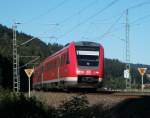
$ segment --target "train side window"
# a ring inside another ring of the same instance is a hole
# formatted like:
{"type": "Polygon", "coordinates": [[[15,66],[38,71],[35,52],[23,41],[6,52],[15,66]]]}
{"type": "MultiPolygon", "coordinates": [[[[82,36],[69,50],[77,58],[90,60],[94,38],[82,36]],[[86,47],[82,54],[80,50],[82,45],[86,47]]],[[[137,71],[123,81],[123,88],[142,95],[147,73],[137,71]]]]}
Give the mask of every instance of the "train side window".
{"type": "Polygon", "coordinates": [[[37,74],[37,81],[41,80],[40,79],[39,80],[40,76],[39,68],[38,67],[37,74]]]}
{"type": "Polygon", "coordinates": [[[48,71],[51,67],[51,65],[49,61],[47,64],[46,62],[46,71],[48,71]]]}
{"type": "Polygon", "coordinates": [[[55,58],[54,63],[54,68],[58,67],[57,66],[57,60],[55,58]]]}
{"type": "Polygon", "coordinates": [[[67,49],[66,60],[66,64],[69,64],[70,63],[69,56],[69,51],[67,49]]]}
{"type": "Polygon", "coordinates": [[[57,58],[56,61],[56,67],[58,67],[59,63],[57,58]]]}
{"type": "Polygon", "coordinates": [[[66,64],[66,62],[67,54],[65,52],[64,57],[64,64],[66,64]]]}
{"type": "Polygon", "coordinates": [[[65,53],[63,56],[63,66],[65,63],[65,53]]]}
{"type": "Polygon", "coordinates": [[[51,68],[54,68],[54,63],[56,62],[52,61],[51,66],[51,68]]]}
{"type": "Polygon", "coordinates": [[[42,74],[44,71],[44,64],[42,64],[42,74]]]}
{"type": "Polygon", "coordinates": [[[64,65],[66,63],[65,59],[65,55],[64,53],[61,57],[61,65],[64,65]]]}
{"type": "Polygon", "coordinates": [[[38,79],[38,74],[37,69],[34,74],[37,82],[38,79]]]}
{"type": "Polygon", "coordinates": [[[61,60],[61,65],[63,65],[63,56],[62,54],[60,58],[61,60]]]}

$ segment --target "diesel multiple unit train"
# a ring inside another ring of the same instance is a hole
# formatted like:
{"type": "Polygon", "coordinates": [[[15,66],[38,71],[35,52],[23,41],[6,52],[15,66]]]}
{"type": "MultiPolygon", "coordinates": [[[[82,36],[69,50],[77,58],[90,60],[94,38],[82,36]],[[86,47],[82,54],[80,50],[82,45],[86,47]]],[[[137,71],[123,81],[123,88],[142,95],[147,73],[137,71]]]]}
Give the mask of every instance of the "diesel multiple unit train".
{"type": "Polygon", "coordinates": [[[68,87],[96,87],[102,83],[102,81],[104,73],[104,50],[102,45],[94,42],[81,41],[79,42],[72,42],[68,44],[62,49],[47,58],[34,69],[33,84],[33,88],[36,89],[48,89],[55,86],[68,87]]]}

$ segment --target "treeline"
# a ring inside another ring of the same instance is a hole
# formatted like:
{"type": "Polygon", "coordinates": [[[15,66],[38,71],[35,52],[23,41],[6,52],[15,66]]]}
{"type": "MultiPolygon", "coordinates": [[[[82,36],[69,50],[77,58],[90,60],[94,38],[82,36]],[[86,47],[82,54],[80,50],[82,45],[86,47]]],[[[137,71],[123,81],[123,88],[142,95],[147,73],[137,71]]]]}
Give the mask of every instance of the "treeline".
{"type": "MultiPolygon", "coordinates": [[[[105,59],[105,73],[104,82],[104,86],[111,89],[125,89],[126,85],[126,80],[124,78],[124,71],[126,67],[126,64],[116,59],[105,59]]],[[[138,68],[141,67],[147,68],[147,73],[150,73],[150,67],[149,65],[137,64],[132,64],[130,65],[131,67],[130,66],[131,70],[130,68],[131,76],[131,87],[136,89],[140,88],[141,84],[141,76],[138,71],[138,68]]],[[[144,75],[144,83],[150,83],[150,81],[146,75],[144,75]]]]}
{"type": "MultiPolygon", "coordinates": [[[[45,58],[64,47],[61,45],[56,43],[52,44],[51,43],[47,44],[37,38],[26,44],[22,46],[19,45],[22,44],[22,43],[34,37],[30,36],[21,32],[17,32],[17,39],[18,49],[18,53],[20,56],[19,61],[20,59],[20,64],[19,62],[21,68],[20,70],[21,88],[22,86],[21,90],[27,90],[28,86],[27,79],[27,77],[24,72],[24,68],[31,67],[38,64],[45,58]],[[22,56],[40,56],[40,59],[33,63],[29,65],[22,67],[22,66],[29,62],[29,61],[35,59],[32,57],[33,58],[21,57],[22,56]]],[[[6,27],[2,25],[0,25],[0,86],[6,88],[12,88],[12,41],[13,41],[12,38],[13,36],[12,29],[6,27]]],[[[114,59],[105,59],[105,69],[104,86],[108,88],[123,88],[121,89],[125,88],[125,80],[123,77],[123,72],[125,68],[125,63],[118,61],[120,60],[114,59]]],[[[131,64],[132,82],[133,87],[138,87],[140,84],[141,83],[140,76],[137,70],[138,67],[147,67],[149,72],[150,68],[150,66],[149,65],[135,64],[131,64]]],[[[149,82],[148,79],[144,79],[144,82],[149,82]]]]}

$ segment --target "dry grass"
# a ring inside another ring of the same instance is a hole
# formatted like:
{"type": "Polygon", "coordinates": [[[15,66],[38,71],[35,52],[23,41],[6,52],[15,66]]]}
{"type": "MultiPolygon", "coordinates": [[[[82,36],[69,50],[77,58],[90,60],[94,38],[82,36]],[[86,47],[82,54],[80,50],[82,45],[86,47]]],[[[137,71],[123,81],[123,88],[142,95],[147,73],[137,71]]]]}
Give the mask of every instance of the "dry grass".
{"type": "MultiPolygon", "coordinates": [[[[77,93],[67,93],[63,92],[65,93],[61,92],[41,92],[33,91],[31,95],[36,97],[39,100],[51,106],[57,107],[61,104],[63,103],[61,102],[68,100],[73,96],[79,96],[79,94],[77,93]]],[[[108,107],[109,108],[127,99],[129,99],[129,97],[125,96],[114,96],[110,94],[107,95],[103,94],[105,95],[97,94],[92,94],[88,93],[90,94],[84,94],[84,96],[86,96],[88,100],[90,105],[99,104],[103,104],[105,108],[106,107],[108,107]]]]}

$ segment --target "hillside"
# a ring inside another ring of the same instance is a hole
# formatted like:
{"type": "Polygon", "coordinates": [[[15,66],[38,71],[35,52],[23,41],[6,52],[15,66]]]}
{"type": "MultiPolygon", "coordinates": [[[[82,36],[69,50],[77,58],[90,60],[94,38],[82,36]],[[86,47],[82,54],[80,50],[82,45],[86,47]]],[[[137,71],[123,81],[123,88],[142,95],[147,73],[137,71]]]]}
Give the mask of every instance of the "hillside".
{"type": "MultiPolygon", "coordinates": [[[[7,26],[0,25],[0,86],[4,87],[5,88],[12,88],[12,29],[5,27],[7,26]]],[[[23,46],[18,47],[18,51],[20,56],[40,56],[40,60],[38,60],[37,64],[42,60],[53,53],[62,48],[64,46],[54,43],[56,44],[47,44],[42,41],[39,39],[34,39],[29,43],[23,46]]],[[[125,80],[123,77],[123,71],[125,68],[125,64],[116,59],[105,59],[105,74],[104,85],[105,85],[112,88],[124,88],[125,86],[125,80]]],[[[134,82],[134,86],[138,86],[140,83],[140,76],[137,70],[138,67],[147,67],[148,69],[149,74],[150,72],[150,67],[149,65],[135,64],[131,64],[132,82],[133,84],[134,82]]],[[[17,32],[17,43],[18,45],[32,38],[32,36],[26,34],[21,32],[17,32]]],[[[22,89],[27,89],[27,78],[24,72],[24,68],[22,68],[20,69],[21,79],[21,83],[22,89]]],[[[20,58],[20,66],[24,65],[26,63],[33,58],[20,58]]],[[[145,79],[144,82],[149,82],[148,79],[145,79]]],[[[31,67],[33,67],[33,65],[28,65],[31,67]]]]}
{"type": "MultiPolygon", "coordinates": [[[[48,50],[48,46],[43,42],[39,39],[34,39],[34,40],[27,44],[18,48],[19,54],[22,55],[37,55],[42,57],[47,56],[51,53],[48,50]]],[[[2,56],[7,56],[7,57],[12,55],[12,29],[10,29],[4,26],[0,25],[0,49],[1,47],[0,54],[4,55],[2,56]]],[[[17,43],[18,45],[32,38],[32,36],[22,33],[17,32],[17,43]]]]}
{"type": "MultiPolygon", "coordinates": [[[[12,29],[8,28],[7,27],[0,24],[0,85],[2,85],[4,87],[12,88],[12,42],[13,36],[12,29]]],[[[19,45],[26,41],[31,39],[33,36],[28,35],[21,32],[17,32],[17,44],[19,47],[18,48],[18,54],[21,56],[40,56],[40,59],[36,62],[37,64],[45,58],[47,57],[58,50],[64,46],[55,43],[53,44],[47,44],[42,41],[39,39],[38,38],[33,40],[30,42],[22,46],[19,46],[19,45]]],[[[29,58],[21,57],[20,60],[20,66],[21,66],[27,63],[34,58],[29,58]]],[[[21,68],[20,73],[21,73],[22,81],[23,81],[22,84],[24,83],[28,84],[26,82],[27,79],[23,69],[25,68],[21,68]]],[[[28,65],[31,67],[33,67],[33,63],[32,65],[28,65]]]]}

